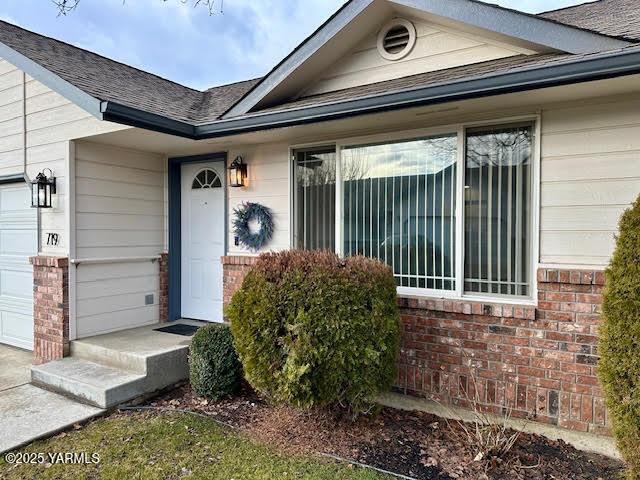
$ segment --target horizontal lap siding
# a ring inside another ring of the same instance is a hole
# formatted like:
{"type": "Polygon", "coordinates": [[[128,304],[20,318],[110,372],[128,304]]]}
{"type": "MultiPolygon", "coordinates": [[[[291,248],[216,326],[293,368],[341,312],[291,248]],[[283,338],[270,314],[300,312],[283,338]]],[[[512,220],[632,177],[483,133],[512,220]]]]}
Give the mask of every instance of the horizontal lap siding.
{"type": "Polygon", "coordinates": [[[319,81],[304,94],[316,94],[403,77],[420,73],[439,70],[517,55],[531,52],[515,46],[507,45],[474,35],[451,29],[417,19],[412,19],[417,31],[416,45],[408,56],[399,61],[388,61],[381,56],[377,49],[377,31],[373,32],[345,57],[334,64],[319,81]]]}
{"type": "MultiPolygon", "coordinates": [[[[76,142],[76,258],[83,259],[146,256],[156,256],[164,250],[165,180],[165,160],[162,156],[87,142],[76,142]]],[[[123,262],[110,264],[80,264],[77,269],[76,311],[79,338],[116,330],[159,322],[159,267],[157,262],[123,262]],[[146,294],[154,294],[154,305],[145,306],[146,294]]]]}
{"type": "Polygon", "coordinates": [[[88,113],[70,102],[65,98],[27,75],[24,90],[26,94],[26,104],[23,104],[23,73],[8,62],[0,59],[0,176],[20,174],[23,170],[23,110],[26,110],[27,173],[31,179],[45,168],[51,169],[57,180],[57,193],[53,198],[53,209],[40,211],[42,241],[41,252],[46,255],[69,255],[69,241],[68,220],[65,212],[68,188],[67,167],[68,144],[70,139],[122,129],[122,126],[97,120],[88,113]],[[56,246],[46,246],[46,237],[47,233],[58,233],[60,243],[56,246]]]}
{"type": "Polygon", "coordinates": [[[620,215],[633,202],[640,192],[640,98],[639,97],[602,99],[568,107],[544,109],[543,113],[542,130],[541,197],[541,263],[576,265],[606,265],[614,248],[617,225],[620,215]]]}
{"type": "Polygon", "coordinates": [[[239,151],[229,151],[229,163],[239,154],[248,159],[248,180],[246,188],[229,188],[229,229],[228,248],[229,254],[247,254],[252,252],[242,247],[234,245],[234,236],[232,223],[234,218],[233,211],[244,202],[249,201],[267,206],[273,211],[275,227],[273,239],[263,250],[268,251],[274,251],[288,249],[290,245],[290,187],[289,180],[290,172],[289,149],[288,144],[272,144],[239,151]]]}

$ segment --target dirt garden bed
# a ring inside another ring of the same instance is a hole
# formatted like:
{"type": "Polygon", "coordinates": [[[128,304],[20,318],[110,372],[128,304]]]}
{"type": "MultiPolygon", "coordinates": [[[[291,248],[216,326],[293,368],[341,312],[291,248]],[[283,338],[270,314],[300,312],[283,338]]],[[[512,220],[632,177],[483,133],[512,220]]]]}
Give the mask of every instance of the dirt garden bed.
{"type": "Polygon", "coordinates": [[[471,480],[492,479],[507,479],[606,480],[618,477],[622,467],[621,463],[603,456],[581,452],[561,441],[552,441],[540,436],[528,434],[520,435],[513,449],[505,458],[474,461],[475,451],[450,429],[459,429],[455,422],[449,424],[441,418],[422,412],[411,412],[385,408],[375,415],[361,417],[356,421],[321,412],[301,412],[291,408],[271,406],[247,387],[234,397],[215,403],[196,396],[188,386],[183,386],[153,400],[148,406],[190,410],[205,414],[238,430],[253,438],[287,452],[317,455],[330,455],[363,463],[412,478],[423,480],[467,479],[471,480]]]}

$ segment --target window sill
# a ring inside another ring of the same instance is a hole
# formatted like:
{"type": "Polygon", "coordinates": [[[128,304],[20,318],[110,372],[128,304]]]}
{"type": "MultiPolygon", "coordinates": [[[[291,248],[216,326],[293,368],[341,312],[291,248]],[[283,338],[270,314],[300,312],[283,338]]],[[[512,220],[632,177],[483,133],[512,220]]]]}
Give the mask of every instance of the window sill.
{"type": "Polygon", "coordinates": [[[534,301],[530,299],[516,299],[506,301],[501,299],[459,298],[440,298],[420,296],[403,294],[398,292],[398,306],[402,309],[409,309],[435,311],[468,315],[477,315],[501,318],[514,318],[528,320],[535,320],[536,314],[536,305],[534,301]]]}

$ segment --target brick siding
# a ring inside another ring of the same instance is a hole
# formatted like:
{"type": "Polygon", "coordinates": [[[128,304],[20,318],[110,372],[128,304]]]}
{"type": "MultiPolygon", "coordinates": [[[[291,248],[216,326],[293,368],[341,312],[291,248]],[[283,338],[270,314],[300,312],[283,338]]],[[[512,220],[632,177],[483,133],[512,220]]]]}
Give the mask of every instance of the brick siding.
{"type": "Polygon", "coordinates": [[[168,274],[169,270],[168,259],[169,259],[167,252],[160,254],[159,265],[159,323],[167,323],[169,319],[169,313],[168,309],[169,303],[169,281],[168,274]]]}
{"type": "Polygon", "coordinates": [[[257,257],[239,256],[226,256],[221,259],[223,266],[223,302],[226,306],[230,301],[233,294],[241,285],[245,275],[257,261],[257,257]]]}
{"type": "Polygon", "coordinates": [[[504,406],[512,407],[514,416],[525,417],[576,431],[611,434],[596,373],[597,355],[597,333],[604,276],[603,272],[542,269],[538,272],[539,308],[456,301],[452,302],[399,298],[403,327],[403,341],[396,389],[411,395],[427,397],[446,404],[468,407],[470,394],[465,394],[465,387],[474,383],[473,374],[481,403],[490,411],[498,414],[504,406]]]}
{"type": "Polygon", "coordinates": [[[34,357],[36,363],[42,363],[63,358],[69,354],[69,321],[68,278],[69,262],[67,257],[55,257],[37,256],[29,258],[33,268],[34,294],[34,357]]]}
{"type": "MultiPolygon", "coordinates": [[[[576,431],[610,435],[610,425],[596,374],[597,354],[597,340],[604,276],[602,271],[539,269],[537,276],[539,293],[537,307],[466,301],[398,298],[403,330],[401,354],[398,363],[398,377],[394,389],[406,394],[436,400],[444,404],[469,407],[470,386],[476,384],[480,401],[487,411],[499,413],[507,406],[515,417],[522,417],[576,431]]],[[[256,260],[252,257],[224,257],[224,301],[226,305],[256,260]]]]}

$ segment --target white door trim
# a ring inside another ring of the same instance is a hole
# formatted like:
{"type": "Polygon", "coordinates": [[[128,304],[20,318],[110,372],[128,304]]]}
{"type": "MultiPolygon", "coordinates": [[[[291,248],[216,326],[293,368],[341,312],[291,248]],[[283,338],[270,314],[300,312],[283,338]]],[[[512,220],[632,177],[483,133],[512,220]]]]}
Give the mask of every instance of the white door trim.
{"type": "Polygon", "coordinates": [[[221,258],[226,253],[226,169],[224,161],[207,161],[195,163],[185,163],[180,166],[181,172],[181,256],[181,317],[216,322],[223,322],[223,275],[221,258]]]}

